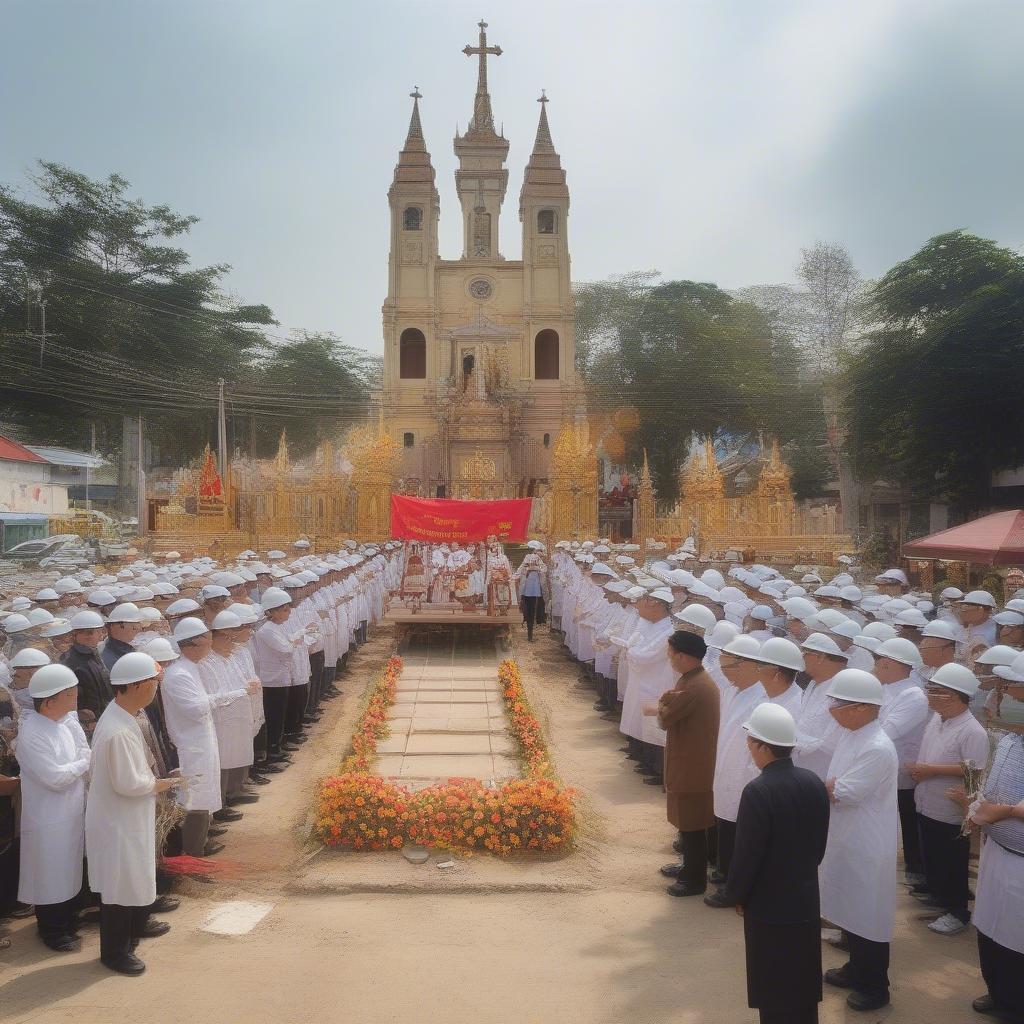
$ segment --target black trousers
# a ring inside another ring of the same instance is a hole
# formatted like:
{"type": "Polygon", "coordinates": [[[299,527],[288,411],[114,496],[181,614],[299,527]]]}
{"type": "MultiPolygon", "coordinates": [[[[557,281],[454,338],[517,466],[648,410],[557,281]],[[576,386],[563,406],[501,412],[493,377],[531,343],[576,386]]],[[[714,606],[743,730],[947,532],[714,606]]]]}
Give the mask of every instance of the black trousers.
{"type": "Polygon", "coordinates": [[[125,955],[133,952],[150,913],[149,907],[138,907],[101,903],[100,932],[100,950],[101,962],[114,961],[125,955]]]}
{"type": "Polygon", "coordinates": [[[872,995],[888,995],[889,991],[888,969],[890,956],[890,944],[886,942],[878,942],[861,937],[846,931],[850,957],[845,969],[851,978],[855,990],[872,995]]]}
{"type": "Polygon", "coordinates": [[[76,935],[77,929],[77,918],[78,895],[72,899],[54,904],[35,904],[35,913],[39,935],[45,940],[55,940],[63,937],[76,935]]]}
{"type": "Polygon", "coordinates": [[[532,639],[535,625],[537,621],[538,602],[542,599],[536,596],[524,596],[522,599],[523,613],[527,628],[528,639],[532,639]]]}
{"type": "Polygon", "coordinates": [[[717,869],[721,875],[727,877],[735,844],[736,828],[736,822],[716,817],[717,827],[717,869]]]}
{"type": "Polygon", "coordinates": [[[913,788],[897,790],[898,805],[904,857],[905,871],[918,874],[924,874],[925,870],[921,850],[913,788]]]}
{"type": "MultiPolygon", "coordinates": [[[[19,885],[20,867],[20,838],[9,839],[0,837],[0,916],[4,916],[18,904],[17,895],[19,885]]],[[[0,800],[10,800],[6,797],[0,797],[0,800]]]]}
{"type": "Polygon", "coordinates": [[[960,825],[943,822],[918,814],[918,823],[927,885],[931,894],[948,911],[965,923],[969,921],[968,901],[969,897],[968,876],[969,872],[970,838],[962,835],[960,825]]]}
{"type": "Polygon", "coordinates": [[[266,742],[268,754],[276,755],[281,753],[281,745],[284,731],[288,698],[291,687],[265,687],[263,691],[264,711],[266,722],[266,742]]]}
{"type": "MultiPolygon", "coordinates": [[[[256,766],[266,761],[268,749],[267,744],[267,726],[265,721],[254,738],[254,759],[256,766]]],[[[265,706],[264,708],[264,717],[265,715],[265,706]]]]}
{"type": "Polygon", "coordinates": [[[981,972],[989,993],[997,1007],[1002,1010],[1020,1015],[1024,1020],[1024,955],[1001,945],[982,933],[977,931],[977,939],[981,972]]]}
{"type": "Polygon", "coordinates": [[[817,1003],[797,1009],[775,1010],[760,1009],[759,1014],[760,1024],[818,1024],[818,1008],[817,1003]]]}
{"type": "Polygon", "coordinates": [[[663,776],[664,760],[664,748],[653,743],[642,742],[641,763],[646,769],[652,773],[654,777],[660,778],[663,776]]]}
{"type": "Polygon", "coordinates": [[[314,711],[320,700],[320,690],[326,653],[322,650],[310,654],[310,677],[307,695],[307,704],[306,709],[310,712],[314,711]]]}
{"type": "Polygon", "coordinates": [[[682,852],[683,864],[678,876],[678,882],[703,891],[707,888],[708,854],[707,830],[703,830],[680,832],[679,837],[683,848],[682,852]]]}
{"type": "Polygon", "coordinates": [[[299,735],[302,730],[302,720],[305,713],[308,699],[309,683],[296,686],[292,686],[287,689],[287,701],[285,713],[284,733],[286,737],[299,735]]]}

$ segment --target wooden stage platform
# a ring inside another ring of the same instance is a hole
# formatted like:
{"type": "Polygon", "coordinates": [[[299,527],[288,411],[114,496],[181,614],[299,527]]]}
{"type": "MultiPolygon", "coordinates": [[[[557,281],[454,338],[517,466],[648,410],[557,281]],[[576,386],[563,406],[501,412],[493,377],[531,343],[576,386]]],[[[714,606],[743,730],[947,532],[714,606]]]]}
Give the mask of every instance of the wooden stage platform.
{"type": "Polygon", "coordinates": [[[495,631],[503,635],[509,634],[513,626],[522,622],[522,615],[517,606],[502,614],[488,615],[482,612],[466,611],[460,607],[423,605],[415,612],[401,605],[393,605],[384,612],[384,623],[394,623],[399,644],[418,635],[425,636],[446,631],[465,630],[495,631]]]}

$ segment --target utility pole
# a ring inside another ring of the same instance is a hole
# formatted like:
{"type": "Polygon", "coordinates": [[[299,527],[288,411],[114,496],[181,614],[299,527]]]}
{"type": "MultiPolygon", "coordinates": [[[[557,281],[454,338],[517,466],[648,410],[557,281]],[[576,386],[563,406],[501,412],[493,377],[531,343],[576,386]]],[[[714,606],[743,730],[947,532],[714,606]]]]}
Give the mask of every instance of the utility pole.
{"type": "Polygon", "coordinates": [[[146,489],[144,459],[144,419],[140,412],[138,417],[137,442],[137,505],[138,532],[141,537],[147,532],[147,514],[146,489]]]}
{"type": "Polygon", "coordinates": [[[44,358],[46,339],[46,300],[40,299],[41,319],[40,352],[40,367],[42,367],[44,358]]]}
{"type": "Polygon", "coordinates": [[[218,381],[218,470],[222,482],[226,481],[227,467],[227,441],[225,399],[225,380],[221,377],[218,381]]]}
{"type": "MultiPolygon", "coordinates": [[[[91,464],[87,463],[86,467],[85,482],[85,503],[87,512],[91,510],[90,490],[91,468],[91,464]]],[[[94,457],[96,453],[96,430],[95,421],[92,421],[90,427],[91,440],[90,441],[90,454],[94,457]]]]}

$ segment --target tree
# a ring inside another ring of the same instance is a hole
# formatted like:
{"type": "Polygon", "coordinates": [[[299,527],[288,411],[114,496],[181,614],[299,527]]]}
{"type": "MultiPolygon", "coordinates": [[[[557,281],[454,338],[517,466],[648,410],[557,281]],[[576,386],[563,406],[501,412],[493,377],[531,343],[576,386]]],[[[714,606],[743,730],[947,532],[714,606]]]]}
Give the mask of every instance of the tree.
{"type": "Polygon", "coordinates": [[[1024,463],[1024,424],[1020,398],[1024,384],[1024,257],[993,242],[958,230],[932,238],[914,256],[892,268],[871,291],[871,314],[877,323],[863,348],[851,358],[843,379],[844,405],[850,422],[852,447],[858,469],[865,478],[883,475],[906,482],[920,498],[944,498],[975,512],[991,502],[991,473],[1024,463]]]}
{"type": "Polygon", "coordinates": [[[789,340],[774,330],[769,318],[751,303],[738,301],[713,284],[688,281],[659,282],[657,274],[637,273],[576,288],[579,368],[587,388],[588,402],[599,411],[609,411],[621,405],[635,405],[640,415],[640,426],[632,438],[632,459],[638,460],[640,448],[646,448],[657,489],[665,499],[675,494],[677,473],[686,456],[692,436],[713,434],[720,429],[734,435],[752,435],[762,428],[778,435],[783,443],[802,444],[816,417],[820,430],[820,414],[801,377],[798,354],[789,340]]]}

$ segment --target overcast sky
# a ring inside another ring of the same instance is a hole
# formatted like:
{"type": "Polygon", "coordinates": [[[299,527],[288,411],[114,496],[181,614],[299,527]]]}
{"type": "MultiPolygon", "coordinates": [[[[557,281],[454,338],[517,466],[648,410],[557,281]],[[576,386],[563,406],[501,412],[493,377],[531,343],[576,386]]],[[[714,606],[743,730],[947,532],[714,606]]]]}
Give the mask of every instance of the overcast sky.
{"type": "Polygon", "coordinates": [[[310,0],[0,0],[4,41],[0,73],[0,181],[22,185],[36,158],[58,161],[96,177],[120,172],[141,198],[201,217],[184,244],[198,263],[230,263],[229,290],[244,301],[270,304],[283,328],[334,331],[353,344],[380,351],[380,308],[386,289],[389,184],[408,123],[411,87],[420,86],[423,127],[441,190],[441,255],[456,259],[461,251],[452,139],[471,114],[477,64],[459,51],[475,39],[481,14],[490,21],[489,41],[506,51],[490,65],[494,113],[511,143],[509,191],[501,223],[503,255],[519,258],[518,190],[535,131],[540,89],[548,90],[551,128],[571,189],[570,240],[575,281],[645,269],[734,287],[789,280],[801,247],[820,239],[843,243],[865,275],[876,276],[935,234],[960,226],[1019,249],[1024,243],[1024,3],[1019,0],[635,0],[629,3],[511,2],[494,3],[310,0]]]}

